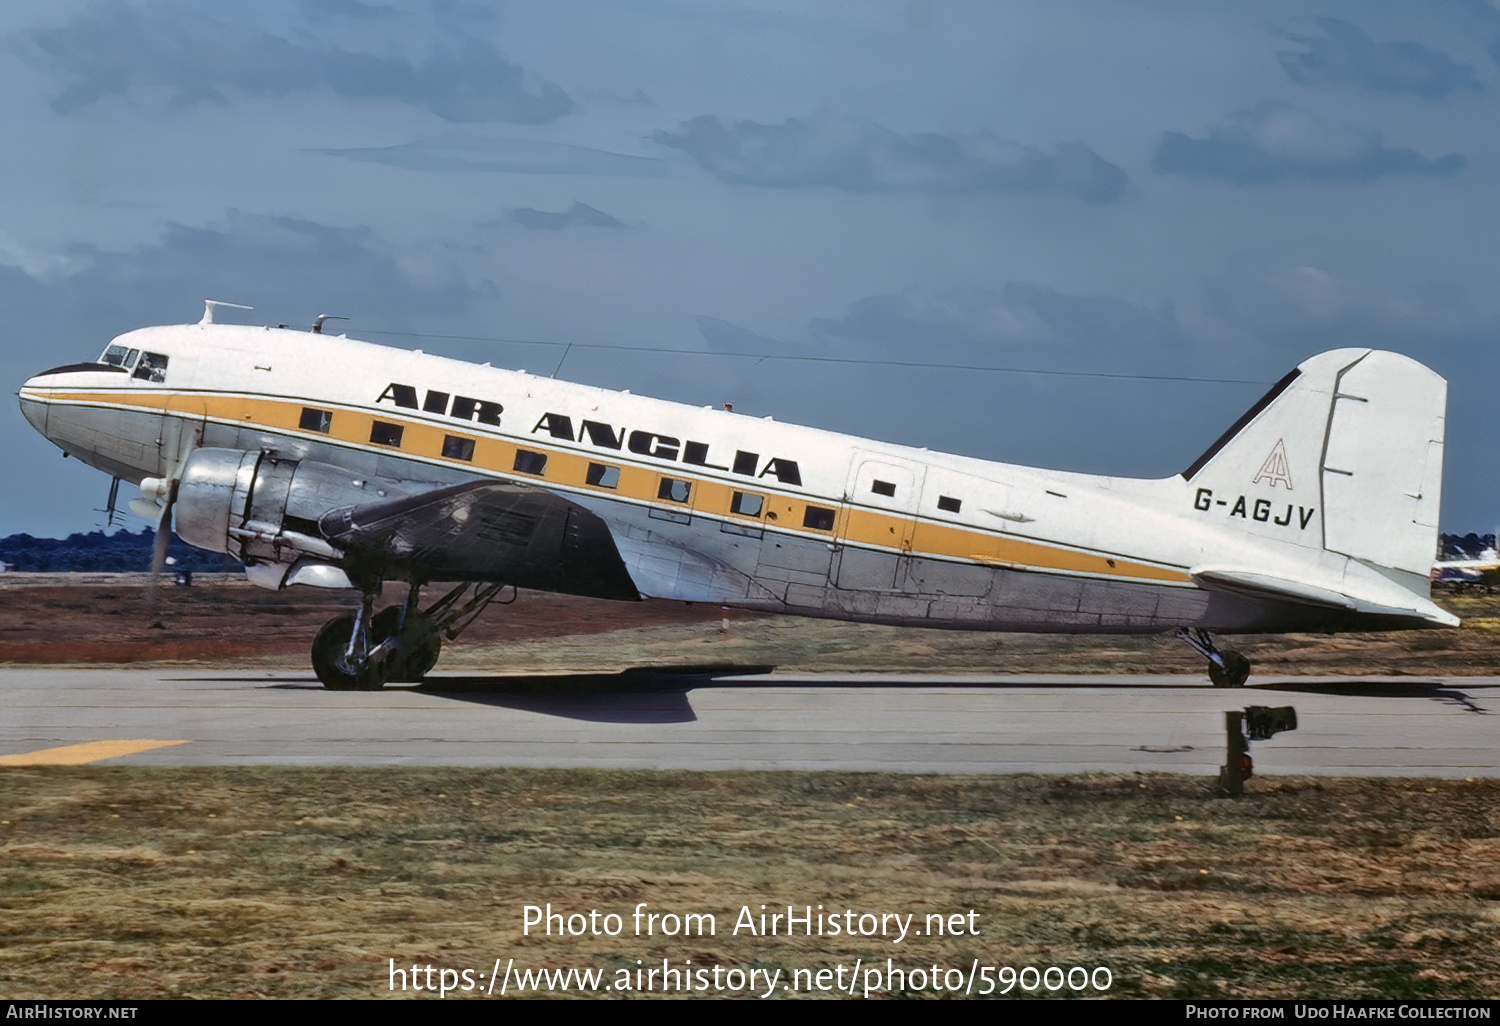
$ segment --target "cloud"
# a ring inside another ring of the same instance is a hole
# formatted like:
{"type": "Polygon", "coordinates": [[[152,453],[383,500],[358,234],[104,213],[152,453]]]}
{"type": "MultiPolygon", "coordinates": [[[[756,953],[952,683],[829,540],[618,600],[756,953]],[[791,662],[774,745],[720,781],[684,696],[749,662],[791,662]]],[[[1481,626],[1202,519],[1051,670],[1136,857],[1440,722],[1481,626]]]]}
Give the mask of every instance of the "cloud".
{"type": "MultiPolygon", "coordinates": [[[[1129,380],[1143,375],[1219,377],[1222,371],[1183,330],[1171,305],[1150,306],[1104,296],[1068,294],[1037,284],[1014,282],[997,289],[960,287],[869,296],[850,305],[841,318],[812,320],[801,339],[782,342],[720,320],[700,317],[699,328],[712,351],[766,354],[770,360],[715,360],[717,401],[733,400],[736,410],[902,444],[1026,465],[1095,473],[1163,478],[1189,464],[1265,387],[1258,385],[1184,383],[1166,380],[1129,380]],[[1083,376],[978,372],[977,367],[1083,372],[1083,376]],[[809,356],[831,362],[790,362],[777,356],[809,356]],[[1089,372],[1121,375],[1110,379],[1088,377],[1089,372]]],[[[1253,368],[1273,381],[1288,369],[1275,364],[1253,368]]]]}
{"type": "Polygon", "coordinates": [[[712,352],[723,354],[747,354],[785,356],[806,355],[827,355],[807,340],[784,340],[756,333],[717,317],[699,316],[696,320],[700,334],[712,352]]]}
{"type": "Polygon", "coordinates": [[[557,231],[571,227],[598,227],[622,229],[627,227],[623,222],[591,206],[575,201],[565,212],[551,212],[530,208],[515,208],[510,213],[510,219],[523,227],[534,230],[557,231]]]}
{"type": "Polygon", "coordinates": [[[359,0],[298,0],[298,8],[302,15],[310,21],[329,20],[337,18],[346,18],[356,20],[375,20],[396,17],[399,12],[394,8],[386,5],[364,3],[359,0]]]}
{"type": "Polygon", "coordinates": [[[1330,127],[1297,107],[1265,101],[1252,110],[1236,112],[1209,130],[1207,138],[1196,139],[1177,132],[1165,132],[1151,161],[1154,172],[1243,185],[1259,185],[1285,181],[1323,181],[1366,182],[1390,175],[1410,174],[1443,177],[1454,175],[1466,165],[1466,158],[1457,152],[1429,161],[1410,148],[1387,147],[1379,130],[1352,126],[1330,127]]]}
{"type": "Polygon", "coordinates": [[[167,88],[176,107],[228,102],[230,94],[276,98],[323,89],[348,100],[401,102],[425,109],[448,121],[545,123],[573,111],[573,101],[557,86],[545,82],[532,92],[520,67],[504,60],[489,42],[451,33],[434,44],[424,60],[414,63],[398,56],[376,56],[312,42],[295,42],[252,28],[226,24],[194,13],[113,6],[90,18],[80,18],[61,28],[33,30],[22,36],[27,54],[67,84],[51,101],[56,112],[67,114],[111,96],[126,96],[141,88],[167,88]]]}
{"type": "Polygon", "coordinates": [[[1060,144],[1053,155],[983,132],[973,136],[930,133],[901,134],[861,118],[843,118],[824,113],[805,119],[789,119],[781,126],[742,121],[729,125],[712,116],[702,116],[682,124],[678,132],[657,131],[652,138],[659,144],[683,150],[713,175],[727,182],[786,188],[829,186],[847,191],[1006,192],[1044,191],[1065,193],[1092,203],[1109,203],[1121,198],[1128,179],[1126,173],[1078,142],[1060,144]]]}
{"type": "Polygon", "coordinates": [[[471,171],[534,174],[562,174],[639,177],[665,176],[667,169],[661,160],[572,145],[532,140],[493,139],[458,136],[425,139],[384,147],[321,149],[313,151],[328,155],[424,171],[471,171]]]}
{"type": "Polygon", "coordinates": [[[69,323],[98,324],[100,348],[105,337],[141,325],[197,320],[204,296],[256,306],[255,318],[277,318],[277,311],[332,312],[358,317],[366,323],[393,319],[407,324],[414,315],[448,313],[469,307],[482,295],[457,270],[437,268],[421,254],[397,250],[364,228],[335,227],[298,219],[231,212],[223,226],[198,228],[170,224],[158,242],[131,253],[110,253],[79,246],[68,258],[69,274],[50,274],[41,280],[17,266],[0,267],[0,298],[14,324],[32,324],[31,333],[56,320],[59,311],[70,311],[69,323]]]}
{"type": "Polygon", "coordinates": [[[898,294],[867,297],[852,304],[843,318],[813,320],[814,335],[860,343],[863,351],[920,356],[939,352],[973,355],[985,353],[1004,359],[1020,350],[1053,350],[1090,351],[1104,357],[1119,353],[1133,356],[1183,345],[1183,332],[1170,305],[1155,310],[1113,298],[1065,294],[1036,284],[1012,282],[998,290],[969,287],[934,291],[912,289],[898,294]]]}
{"type": "MultiPolygon", "coordinates": [[[[113,336],[141,326],[197,321],[205,296],[255,306],[255,312],[221,311],[220,320],[254,324],[287,321],[305,329],[320,311],[351,316],[331,330],[361,336],[361,326],[394,330],[434,330],[434,324],[458,324],[491,297],[486,289],[469,285],[458,270],[390,245],[366,229],[336,227],[302,220],[233,213],[218,227],[170,226],[157,242],[123,254],[78,246],[64,262],[72,273],[59,273],[58,262],[31,257],[29,263],[47,265],[50,272],[43,280],[12,264],[0,264],[0,307],[6,311],[7,331],[0,343],[0,376],[10,388],[47,367],[94,359],[113,336]]],[[[16,402],[0,408],[0,477],[36,485],[0,504],[1,535],[17,528],[43,534],[88,527],[103,497],[107,479],[59,457],[23,420],[16,402]]]]}
{"type": "Polygon", "coordinates": [[[1458,64],[1444,53],[1413,42],[1374,43],[1363,30],[1352,24],[1332,18],[1320,17],[1315,20],[1326,35],[1321,36],[1286,33],[1286,38],[1309,49],[1301,52],[1285,51],[1278,53],[1279,60],[1290,77],[1299,84],[1311,87],[1350,86],[1374,91],[1408,93],[1434,99],[1446,96],[1459,87],[1476,90],[1480,88],[1471,66],[1458,64]]]}
{"type": "Polygon", "coordinates": [[[1311,352],[1347,346],[1372,346],[1394,349],[1411,354],[1451,345],[1492,347],[1500,328],[1500,311],[1484,300],[1476,300],[1451,285],[1399,288],[1362,282],[1315,265],[1274,265],[1253,264],[1235,267],[1206,284],[1206,293],[1213,315],[1271,345],[1297,352],[1311,352]]]}

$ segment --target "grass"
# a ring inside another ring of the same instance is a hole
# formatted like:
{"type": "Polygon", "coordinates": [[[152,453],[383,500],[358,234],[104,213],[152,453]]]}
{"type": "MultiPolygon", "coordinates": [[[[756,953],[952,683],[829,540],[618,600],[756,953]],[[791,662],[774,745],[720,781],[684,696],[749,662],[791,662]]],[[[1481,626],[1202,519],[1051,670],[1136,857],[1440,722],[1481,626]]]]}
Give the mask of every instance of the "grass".
{"type": "Polygon", "coordinates": [[[500,769],[13,768],[0,773],[0,986],[7,998],[372,997],[387,996],[390,963],[488,972],[498,957],[522,967],[629,969],[655,963],[817,969],[892,958],[897,966],[1109,966],[1114,997],[1489,997],[1500,989],[1500,781],[1252,779],[1242,800],[1213,799],[1206,780],[1167,776],[975,777],[792,773],[672,773],[500,769]],[[730,932],[741,907],[767,905],[925,916],[977,911],[978,936],[762,937],[730,932]],[[523,907],[550,904],[557,913],[617,912],[626,926],[621,937],[524,935],[523,907]],[[630,914],[641,901],[658,913],[715,913],[714,936],[631,936],[630,914]]]}

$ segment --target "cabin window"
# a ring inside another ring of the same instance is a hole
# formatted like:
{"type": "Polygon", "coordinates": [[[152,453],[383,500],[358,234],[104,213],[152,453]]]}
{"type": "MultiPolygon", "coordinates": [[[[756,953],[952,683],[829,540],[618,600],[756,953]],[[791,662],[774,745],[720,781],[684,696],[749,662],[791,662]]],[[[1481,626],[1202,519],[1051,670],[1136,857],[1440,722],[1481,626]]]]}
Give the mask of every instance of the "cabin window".
{"type": "Polygon", "coordinates": [[[677,479],[663,477],[660,481],[657,498],[675,502],[686,503],[689,498],[691,486],[689,482],[677,479]]]}
{"type": "Polygon", "coordinates": [[[588,485],[613,489],[618,487],[620,475],[619,468],[614,466],[590,462],[586,474],[586,481],[588,485]]]}
{"type": "Polygon", "coordinates": [[[475,447],[475,441],[467,437],[447,435],[444,439],[442,450],[442,457],[466,461],[472,461],[475,447]]]}
{"type": "Polygon", "coordinates": [[[760,517],[764,508],[764,497],[758,494],[735,491],[731,501],[731,512],[738,514],[755,517],[760,517]]]}
{"type": "Polygon", "coordinates": [[[876,494],[888,497],[894,497],[896,493],[896,487],[894,483],[878,480],[872,482],[871,491],[876,494]]]}
{"type": "Polygon", "coordinates": [[[375,421],[372,425],[370,439],[371,443],[396,447],[401,445],[403,430],[401,425],[375,421]]]}
{"type": "Polygon", "coordinates": [[[314,431],[322,433],[330,433],[332,412],[313,408],[303,408],[300,415],[299,426],[302,430],[314,431]]]}
{"type": "Polygon", "coordinates": [[[547,461],[547,454],[518,449],[513,467],[516,472],[540,476],[544,474],[547,461]]]}
{"type": "Polygon", "coordinates": [[[806,507],[804,518],[804,526],[812,529],[828,531],[834,528],[835,514],[833,510],[810,505],[806,507]]]}
{"type": "Polygon", "coordinates": [[[937,501],[937,505],[940,510],[951,513],[959,513],[961,509],[961,500],[952,497],[944,496],[940,496],[937,501]]]}
{"type": "Polygon", "coordinates": [[[157,383],[163,382],[168,364],[168,356],[161,354],[143,352],[133,374],[135,378],[157,383]]]}

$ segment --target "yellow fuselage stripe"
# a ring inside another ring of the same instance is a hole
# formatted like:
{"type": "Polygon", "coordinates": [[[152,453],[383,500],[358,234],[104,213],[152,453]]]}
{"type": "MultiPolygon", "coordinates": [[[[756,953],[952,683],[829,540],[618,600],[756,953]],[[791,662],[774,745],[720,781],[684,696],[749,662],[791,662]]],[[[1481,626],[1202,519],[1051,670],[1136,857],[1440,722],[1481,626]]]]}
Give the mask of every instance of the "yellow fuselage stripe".
{"type": "Polygon", "coordinates": [[[850,505],[834,499],[813,499],[766,492],[759,481],[747,481],[744,485],[691,476],[692,464],[670,463],[657,468],[631,465],[623,451],[582,452],[557,448],[550,437],[513,441],[464,430],[465,421],[447,425],[406,417],[398,407],[374,412],[320,401],[209,393],[119,392],[48,392],[45,400],[121,406],[160,411],[196,421],[206,419],[342,444],[372,452],[398,452],[411,458],[523,480],[544,480],[562,488],[625,498],[654,506],[787,531],[798,535],[972,563],[1174,583],[1189,583],[1189,575],[1179,570],[922,520],[850,505]],[[731,495],[739,490],[764,496],[767,504],[760,517],[731,513],[731,495]],[[836,517],[832,531],[810,531],[801,526],[807,505],[834,509],[836,517]],[[517,450],[546,454],[546,472],[539,478],[514,471],[517,450]],[[615,489],[587,484],[588,464],[600,463],[619,468],[619,481],[615,489]],[[328,433],[301,429],[300,420],[304,406],[327,410],[333,414],[328,433]],[[677,503],[657,497],[663,477],[690,482],[690,502],[677,503]],[[401,425],[401,445],[388,447],[370,444],[372,426],[376,422],[401,425]],[[442,456],[446,435],[474,441],[472,461],[442,456]]]}

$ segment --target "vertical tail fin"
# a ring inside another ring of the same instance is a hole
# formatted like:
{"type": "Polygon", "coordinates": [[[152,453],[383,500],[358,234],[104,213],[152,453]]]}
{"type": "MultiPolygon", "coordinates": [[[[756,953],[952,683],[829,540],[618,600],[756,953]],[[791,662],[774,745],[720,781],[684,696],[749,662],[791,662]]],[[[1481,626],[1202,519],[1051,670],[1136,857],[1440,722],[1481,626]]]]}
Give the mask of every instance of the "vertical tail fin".
{"type": "Polygon", "coordinates": [[[1445,420],[1446,381],[1423,365],[1391,352],[1347,348],[1312,357],[1284,378],[1182,475],[1196,490],[1196,505],[1202,510],[1221,507],[1237,526],[1270,539],[1323,549],[1381,568],[1421,576],[1424,589],[1436,552],[1445,420]]]}

